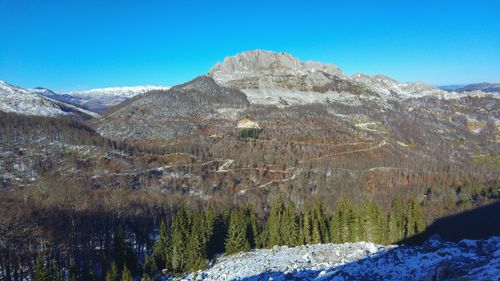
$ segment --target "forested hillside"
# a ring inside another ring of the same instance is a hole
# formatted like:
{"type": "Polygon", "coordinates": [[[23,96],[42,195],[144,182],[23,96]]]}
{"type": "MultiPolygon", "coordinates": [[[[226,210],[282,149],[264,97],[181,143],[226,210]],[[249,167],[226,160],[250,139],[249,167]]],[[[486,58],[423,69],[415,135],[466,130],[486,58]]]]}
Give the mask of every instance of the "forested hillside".
{"type": "Polygon", "coordinates": [[[129,280],[133,277],[157,280],[162,276],[181,276],[207,267],[222,254],[230,255],[256,248],[365,241],[381,244],[392,244],[413,237],[441,218],[497,202],[500,190],[500,110],[498,96],[481,92],[449,93],[422,83],[402,83],[381,75],[345,75],[337,66],[301,61],[288,54],[256,50],[227,58],[204,75],[170,89],[158,89],[135,96],[110,108],[101,116],[88,120],[58,113],[48,117],[0,112],[0,279],[5,280],[129,280]]]}

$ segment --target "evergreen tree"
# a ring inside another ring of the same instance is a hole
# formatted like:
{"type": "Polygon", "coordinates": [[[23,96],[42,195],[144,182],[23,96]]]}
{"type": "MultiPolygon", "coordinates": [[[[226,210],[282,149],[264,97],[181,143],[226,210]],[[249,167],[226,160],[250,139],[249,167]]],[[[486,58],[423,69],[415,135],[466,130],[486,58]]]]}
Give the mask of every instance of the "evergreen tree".
{"type": "Polygon", "coordinates": [[[281,228],[280,232],[282,235],[282,240],[283,244],[290,246],[295,246],[299,244],[299,237],[300,227],[297,214],[295,205],[291,201],[285,208],[281,224],[281,228]]]}
{"type": "Polygon", "coordinates": [[[186,253],[187,247],[187,243],[186,239],[190,236],[188,217],[186,212],[184,208],[182,208],[175,213],[173,221],[172,240],[172,254],[171,258],[172,262],[172,269],[176,272],[180,272],[184,271],[186,265],[187,257],[186,253]]]}
{"type": "Polygon", "coordinates": [[[155,258],[152,257],[147,254],[145,254],[144,259],[143,272],[143,276],[147,276],[152,277],[155,275],[158,270],[158,268],[155,262],[155,258]]]}
{"type": "Polygon", "coordinates": [[[119,280],[124,281],[133,281],[133,277],[131,271],[126,267],[128,266],[124,266],[124,268],[121,275],[121,279],[119,280]]]}
{"type": "Polygon", "coordinates": [[[213,227],[212,234],[208,243],[207,248],[207,254],[209,258],[213,258],[216,254],[224,252],[224,244],[226,237],[227,230],[229,218],[229,214],[223,214],[225,213],[216,215],[213,223],[213,227]]]}
{"type": "Polygon", "coordinates": [[[33,281],[49,281],[49,274],[44,264],[43,257],[41,253],[39,253],[36,258],[35,265],[35,269],[33,281]]]}
{"type": "Polygon", "coordinates": [[[346,242],[354,242],[358,240],[357,234],[358,234],[362,223],[360,217],[356,208],[348,202],[346,202],[347,218],[346,222],[346,226],[343,227],[346,228],[346,242]]]}
{"type": "Polygon", "coordinates": [[[310,209],[308,205],[307,204],[304,208],[302,215],[301,224],[301,241],[303,244],[307,244],[312,243],[313,239],[312,238],[312,228],[311,213],[310,209]]]}
{"type": "Polygon", "coordinates": [[[212,238],[214,231],[214,226],[217,215],[212,204],[210,204],[204,213],[205,218],[204,219],[204,239],[208,245],[208,243],[212,238]]]}
{"type": "Polygon", "coordinates": [[[237,209],[233,209],[231,213],[227,235],[225,242],[226,254],[231,254],[243,251],[247,251],[250,250],[250,245],[247,239],[247,223],[243,216],[243,212],[237,209]]]}
{"type": "Polygon", "coordinates": [[[107,272],[105,276],[105,281],[118,281],[118,270],[115,262],[113,262],[107,272]]]}
{"type": "Polygon", "coordinates": [[[328,229],[322,205],[321,203],[318,203],[315,207],[313,211],[312,228],[312,242],[315,243],[322,243],[328,241],[329,241],[328,236],[328,229]]]}
{"type": "Polygon", "coordinates": [[[370,202],[365,202],[365,206],[363,218],[363,224],[365,228],[365,233],[364,238],[368,241],[376,243],[383,243],[385,239],[384,240],[385,230],[385,226],[386,222],[382,215],[380,207],[376,203],[370,202]]]}
{"type": "Polygon", "coordinates": [[[350,217],[352,217],[350,209],[351,209],[350,205],[347,201],[343,199],[336,204],[334,210],[333,216],[331,217],[330,228],[330,240],[334,243],[343,243],[348,241],[349,237],[349,227],[348,223],[350,217]]]}
{"type": "Polygon", "coordinates": [[[205,218],[204,214],[197,213],[192,215],[192,226],[187,245],[187,253],[186,268],[191,271],[192,270],[197,270],[203,268],[206,264],[207,255],[206,248],[206,244],[207,242],[206,237],[205,222],[205,218]]]}
{"type": "Polygon", "coordinates": [[[267,247],[272,247],[276,245],[283,245],[282,224],[283,215],[284,211],[284,202],[280,199],[273,203],[271,209],[267,224],[268,238],[267,247]]]}
{"type": "Polygon", "coordinates": [[[257,216],[253,209],[251,207],[247,207],[246,214],[248,223],[247,230],[247,239],[249,242],[251,248],[255,248],[261,245],[260,237],[260,233],[261,231],[258,222],[257,216]]]}
{"type": "Polygon", "coordinates": [[[153,249],[154,264],[159,267],[154,270],[160,270],[165,268],[167,269],[171,269],[171,261],[170,257],[171,247],[170,233],[168,231],[165,221],[162,220],[160,224],[160,231],[158,239],[155,242],[153,249]]]}
{"type": "Polygon", "coordinates": [[[405,223],[403,205],[400,198],[394,199],[391,205],[391,210],[388,221],[388,242],[393,243],[397,242],[403,239],[405,234],[405,228],[404,221],[405,223]]]}
{"type": "Polygon", "coordinates": [[[419,203],[414,199],[410,199],[407,205],[407,208],[405,220],[405,237],[409,237],[414,235],[424,230],[425,228],[425,218],[423,212],[419,203]]]}

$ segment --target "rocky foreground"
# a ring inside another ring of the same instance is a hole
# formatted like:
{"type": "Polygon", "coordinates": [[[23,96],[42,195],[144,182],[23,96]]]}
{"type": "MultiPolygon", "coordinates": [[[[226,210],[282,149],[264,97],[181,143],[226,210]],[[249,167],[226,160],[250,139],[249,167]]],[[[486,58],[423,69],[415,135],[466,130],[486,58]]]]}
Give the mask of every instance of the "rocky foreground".
{"type": "Polygon", "coordinates": [[[339,244],[320,244],[295,247],[275,247],[271,249],[260,249],[255,251],[220,257],[209,269],[185,276],[182,280],[340,280],[500,280],[500,237],[493,237],[487,240],[463,240],[457,243],[443,242],[437,237],[433,237],[421,246],[386,246],[363,242],[339,244]]]}

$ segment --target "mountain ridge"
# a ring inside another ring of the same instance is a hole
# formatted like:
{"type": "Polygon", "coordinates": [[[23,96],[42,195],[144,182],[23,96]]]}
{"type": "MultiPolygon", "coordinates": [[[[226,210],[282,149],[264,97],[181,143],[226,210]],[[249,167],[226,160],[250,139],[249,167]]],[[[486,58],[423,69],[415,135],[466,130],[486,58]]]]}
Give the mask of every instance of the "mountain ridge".
{"type": "MultiPolygon", "coordinates": [[[[54,99],[50,97],[39,94],[40,90],[29,90],[0,81],[0,111],[3,111],[7,113],[12,112],[20,114],[46,116],[52,117],[61,116],[71,116],[83,120],[98,117],[96,113],[88,111],[75,105],[54,99]]],[[[50,95],[51,91],[44,89],[43,91],[50,95]]]]}

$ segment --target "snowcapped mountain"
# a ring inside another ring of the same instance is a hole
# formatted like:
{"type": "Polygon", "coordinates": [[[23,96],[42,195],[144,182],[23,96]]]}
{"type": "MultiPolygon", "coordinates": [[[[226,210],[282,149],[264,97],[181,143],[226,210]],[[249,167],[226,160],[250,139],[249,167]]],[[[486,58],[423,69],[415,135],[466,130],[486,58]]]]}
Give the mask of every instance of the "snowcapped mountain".
{"type": "Polygon", "coordinates": [[[181,280],[249,280],[334,280],[338,281],[349,280],[498,280],[500,257],[500,237],[493,237],[487,240],[463,240],[457,243],[441,241],[438,237],[433,237],[421,246],[386,246],[363,242],[338,244],[318,244],[295,247],[277,246],[271,249],[261,249],[219,258],[211,268],[188,275],[181,280]]]}
{"type": "Polygon", "coordinates": [[[132,87],[120,87],[100,88],[83,91],[75,91],[57,94],[45,89],[39,88],[39,93],[50,98],[73,104],[91,111],[101,113],[109,108],[138,95],[146,93],[146,92],[162,90],[167,90],[171,87],[159,86],[134,86],[132,87]]]}
{"type": "MultiPolygon", "coordinates": [[[[7,112],[12,112],[20,114],[43,116],[48,116],[52,117],[57,116],[72,116],[81,119],[88,119],[92,117],[97,117],[97,114],[85,110],[73,105],[56,100],[40,94],[41,89],[31,90],[25,89],[0,81],[0,111],[7,112]]],[[[42,89],[46,93],[52,92],[46,89],[42,89]]]]}

